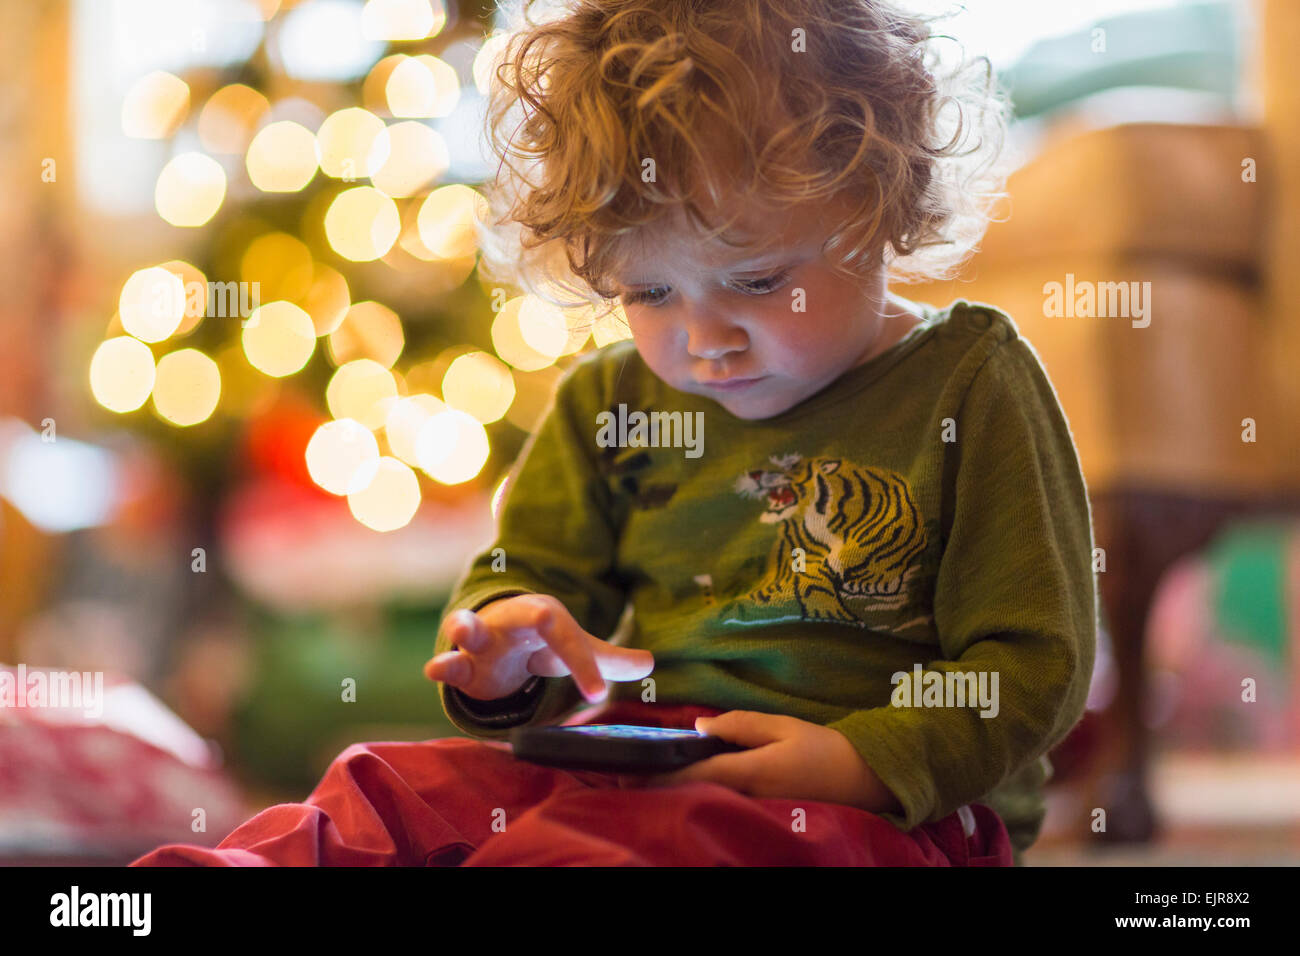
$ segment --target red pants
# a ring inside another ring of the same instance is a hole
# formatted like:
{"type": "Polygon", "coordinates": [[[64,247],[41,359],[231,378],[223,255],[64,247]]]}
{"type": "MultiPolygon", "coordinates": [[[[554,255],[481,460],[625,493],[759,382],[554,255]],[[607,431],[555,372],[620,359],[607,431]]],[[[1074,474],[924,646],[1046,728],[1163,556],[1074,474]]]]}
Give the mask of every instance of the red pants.
{"type": "MultiPolygon", "coordinates": [[[[845,805],[798,799],[751,798],[716,783],[693,782],[667,787],[621,789],[616,775],[555,769],[515,760],[504,743],[449,737],[432,741],[355,744],[336,758],[305,803],[272,806],[242,825],[213,849],[179,844],[159,847],[131,866],[207,865],[482,866],[523,865],[662,866],[761,865],[900,866],[1010,866],[1013,860],[1005,825],[989,807],[976,804],[906,833],[874,814],[845,805]],[[796,829],[796,807],[806,811],[796,829]]],[[[571,719],[567,723],[626,723],[693,728],[695,718],[722,712],[711,707],[655,705],[625,700],[571,719]]]]}

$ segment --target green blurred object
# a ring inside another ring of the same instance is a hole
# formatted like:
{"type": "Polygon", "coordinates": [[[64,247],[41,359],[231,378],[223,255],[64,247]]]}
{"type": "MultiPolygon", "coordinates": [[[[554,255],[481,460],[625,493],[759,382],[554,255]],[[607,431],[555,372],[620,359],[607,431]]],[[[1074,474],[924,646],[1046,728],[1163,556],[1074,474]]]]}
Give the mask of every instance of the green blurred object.
{"type": "Polygon", "coordinates": [[[399,730],[387,739],[429,739],[464,735],[445,718],[435,686],[423,676],[422,667],[432,654],[435,633],[443,605],[378,608],[368,620],[320,614],[285,616],[259,608],[251,610],[255,654],[253,684],[235,714],[235,769],[249,782],[297,791],[313,788],[329,761],[346,743],[373,740],[376,728],[399,730]],[[344,701],[344,680],[355,680],[355,702],[344,701]]]}
{"type": "Polygon", "coordinates": [[[998,74],[1010,93],[1018,119],[1040,115],[1107,89],[1135,86],[1171,87],[1222,95],[1229,104],[1236,97],[1242,68],[1240,48],[1242,27],[1240,5],[1232,2],[1184,3],[1170,8],[1132,13],[1097,21],[1089,29],[1036,42],[1014,65],[998,74]],[[1103,41],[1105,50],[1096,50],[1103,41]]]}
{"type": "Polygon", "coordinates": [[[1289,519],[1280,517],[1272,523],[1252,522],[1234,526],[1218,537],[1206,553],[1206,560],[1213,572],[1213,601],[1217,630],[1226,641],[1250,647],[1268,662],[1282,669],[1289,662],[1286,597],[1287,551],[1296,529],[1289,519]]]}

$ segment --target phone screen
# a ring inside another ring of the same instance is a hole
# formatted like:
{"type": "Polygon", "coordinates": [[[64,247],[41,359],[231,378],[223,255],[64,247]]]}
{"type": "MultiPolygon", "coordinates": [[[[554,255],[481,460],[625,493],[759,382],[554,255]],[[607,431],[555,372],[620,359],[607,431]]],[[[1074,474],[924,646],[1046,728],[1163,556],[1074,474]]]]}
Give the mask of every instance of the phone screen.
{"type": "Polygon", "coordinates": [[[652,740],[694,739],[707,736],[692,729],[660,728],[631,725],[581,725],[558,728],[565,731],[601,737],[652,740]]]}

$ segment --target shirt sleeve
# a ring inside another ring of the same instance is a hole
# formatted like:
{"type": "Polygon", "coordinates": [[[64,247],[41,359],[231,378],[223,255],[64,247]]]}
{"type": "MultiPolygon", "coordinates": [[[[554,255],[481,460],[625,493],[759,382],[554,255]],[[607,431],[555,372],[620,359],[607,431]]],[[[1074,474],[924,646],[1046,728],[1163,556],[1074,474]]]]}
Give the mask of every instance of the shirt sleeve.
{"type": "MultiPolygon", "coordinates": [[[[598,365],[590,359],[573,367],[561,382],[553,404],[538,431],[531,436],[509,478],[494,543],[474,559],[454,589],[441,619],[462,608],[476,610],[497,599],[529,593],[547,594],[559,599],[585,630],[604,639],[614,631],[626,603],[626,588],[614,570],[617,536],[612,496],[595,460],[596,408],[600,407],[598,365]]],[[[513,726],[554,723],[585,701],[571,676],[556,678],[531,677],[514,695],[495,701],[478,701],[442,683],[438,684],[442,705],[452,723],[464,732],[482,738],[505,738],[513,726]]],[[[454,648],[442,632],[440,619],[434,655],[454,648]]]]}
{"type": "Polygon", "coordinates": [[[1083,714],[1094,660],[1097,619],[1097,599],[1090,506],[1074,443],[1051,383],[1030,345],[1017,335],[997,345],[974,376],[957,417],[957,439],[946,455],[944,488],[952,503],[940,521],[945,541],[935,587],[934,617],[940,645],[938,659],[917,659],[924,672],[985,674],[989,690],[996,686],[996,708],[964,707],[887,706],[857,711],[829,725],[845,735],[902,806],[902,814],[881,814],[903,830],[940,818],[981,797],[1043,755],[1062,738],[1083,714]]]}

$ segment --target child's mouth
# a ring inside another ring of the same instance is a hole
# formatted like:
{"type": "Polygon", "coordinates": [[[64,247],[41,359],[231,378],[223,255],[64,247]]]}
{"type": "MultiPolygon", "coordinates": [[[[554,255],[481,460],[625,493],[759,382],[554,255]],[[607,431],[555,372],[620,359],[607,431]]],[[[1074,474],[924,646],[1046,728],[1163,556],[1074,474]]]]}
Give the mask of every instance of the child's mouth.
{"type": "Polygon", "coordinates": [[[745,378],[735,378],[701,383],[707,388],[725,391],[735,391],[744,389],[762,380],[765,377],[745,378]]]}

